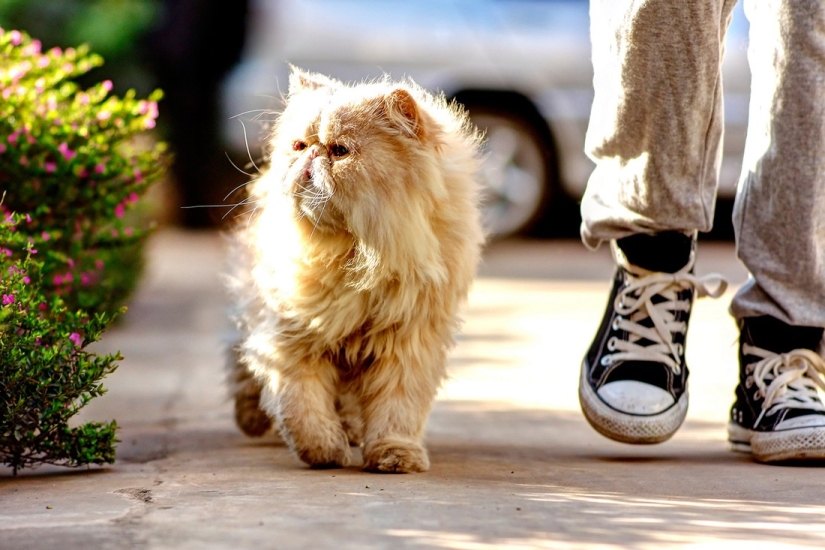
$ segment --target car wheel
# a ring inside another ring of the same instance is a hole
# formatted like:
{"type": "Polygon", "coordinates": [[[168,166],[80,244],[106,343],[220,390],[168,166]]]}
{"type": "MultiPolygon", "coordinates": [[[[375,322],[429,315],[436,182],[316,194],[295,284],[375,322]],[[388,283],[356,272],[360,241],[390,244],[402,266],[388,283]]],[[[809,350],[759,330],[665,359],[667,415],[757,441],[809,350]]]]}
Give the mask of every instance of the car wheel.
{"type": "Polygon", "coordinates": [[[536,127],[518,113],[468,105],[467,109],[471,119],[484,134],[483,157],[481,170],[483,222],[490,238],[496,239],[525,233],[541,219],[549,203],[554,184],[553,152],[548,139],[542,137],[536,127]]]}

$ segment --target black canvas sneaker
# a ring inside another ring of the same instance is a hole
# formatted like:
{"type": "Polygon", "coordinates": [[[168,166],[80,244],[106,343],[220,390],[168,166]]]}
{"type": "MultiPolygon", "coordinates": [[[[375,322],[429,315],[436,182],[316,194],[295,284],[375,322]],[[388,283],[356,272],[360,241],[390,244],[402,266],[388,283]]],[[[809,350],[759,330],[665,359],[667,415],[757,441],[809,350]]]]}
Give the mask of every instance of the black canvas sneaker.
{"type": "Polygon", "coordinates": [[[579,400],[586,418],[599,433],[617,441],[639,444],[656,443],[669,439],[684,421],[688,406],[687,380],[688,370],[685,361],[685,338],[694,297],[708,296],[719,297],[728,285],[718,274],[699,278],[693,274],[695,255],[695,238],[681,233],[668,232],[654,235],[636,235],[611,243],[617,267],[607,308],[596,336],[583,362],[579,390],[579,400]]]}
{"type": "Polygon", "coordinates": [[[825,460],[825,407],[820,398],[818,388],[825,390],[825,362],[817,352],[823,333],[823,328],[790,326],[772,317],[764,316],[744,319],[740,331],[740,378],[728,428],[728,438],[734,450],[750,452],[755,459],[762,462],[776,462],[788,460],[825,460]]]}

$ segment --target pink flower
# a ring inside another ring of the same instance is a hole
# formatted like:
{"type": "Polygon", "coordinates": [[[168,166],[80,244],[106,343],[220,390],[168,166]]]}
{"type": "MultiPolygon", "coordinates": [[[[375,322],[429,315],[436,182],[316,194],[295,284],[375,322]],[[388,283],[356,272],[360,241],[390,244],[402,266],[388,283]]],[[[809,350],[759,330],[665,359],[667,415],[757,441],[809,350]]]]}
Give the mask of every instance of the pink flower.
{"type": "Polygon", "coordinates": [[[55,162],[45,162],[44,165],[45,171],[48,173],[52,173],[56,171],[57,166],[55,162]]]}
{"type": "Polygon", "coordinates": [[[100,163],[95,166],[94,171],[97,174],[101,174],[103,173],[105,169],[105,165],[102,163],[100,163]]]}
{"type": "Polygon", "coordinates": [[[30,277],[26,276],[24,276],[22,280],[24,284],[28,285],[29,283],[30,285],[31,281],[30,277]]]}
{"type": "Polygon", "coordinates": [[[0,154],[4,153],[7,149],[6,145],[1,143],[0,144],[0,154]]]}
{"type": "Polygon", "coordinates": [[[38,40],[33,40],[24,50],[24,55],[32,55],[39,54],[41,50],[41,42],[38,40]]]}
{"type": "Polygon", "coordinates": [[[20,165],[24,166],[28,166],[29,164],[29,162],[26,156],[21,156],[19,161],[20,165]]]}
{"type": "Polygon", "coordinates": [[[110,92],[113,88],[113,84],[111,80],[106,80],[102,82],[102,87],[106,92],[110,92]]]}
{"type": "Polygon", "coordinates": [[[75,346],[80,347],[82,344],[82,339],[78,332],[74,332],[69,335],[69,340],[73,342],[75,346]]]}
{"type": "Polygon", "coordinates": [[[121,203],[116,206],[114,210],[114,213],[117,218],[121,218],[124,216],[125,212],[125,208],[124,204],[121,203]]]}
{"type": "Polygon", "coordinates": [[[111,116],[111,112],[110,111],[102,110],[104,111],[100,111],[97,115],[97,119],[100,121],[104,121],[108,120],[111,116]]]}
{"type": "Polygon", "coordinates": [[[14,144],[16,143],[19,137],[20,132],[15,131],[15,132],[10,133],[7,139],[9,143],[14,144]]]}
{"type": "Polygon", "coordinates": [[[127,197],[126,201],[131,204],[135,204],[137,203],[139,199],[139,195],[137,193],[133,192],[127,197]]]}
{"type": "Polygon", "coordinates": [[[55,274],[52,281],[55,286],[59,286],[63,284],[63,277],[59,274],[55,274]]]}
{"type": "Polygon", "coordinates": [[[96,269],[101,270],[105,267],[105,265],[103,261],[99,259],[98,259],[96,260],[95,261],[95,265],[96,269]]]}
{"type": "Polygon", "coordinates": [[[50,59],[46,56],[42,56],[38,58],[37,64],[38,68],[44,68],[49,65],[50,61],[50,59]]]}
{"type": "Polygon", "coordinates": [[[58,146],[58,150],[64,157],[68,161],[69,161],[76,156],[76,152],[70,149],[67,143],[63,142],[58,146]]]}
{"type": "Polygon", "coordinates": [[[22,36],[20,32],[16,30],[14,30],[9,33],[10,38],[10,42],[11,42],[13,46],[18,46],[22,41],[22,36]]]}
{"type": "Polygon", "coordinates": [[[15,302],[15,298],[14,294],[3,294],[2,297],[2,301],[3,305],[9,305],[14,303],[15,302]]]}

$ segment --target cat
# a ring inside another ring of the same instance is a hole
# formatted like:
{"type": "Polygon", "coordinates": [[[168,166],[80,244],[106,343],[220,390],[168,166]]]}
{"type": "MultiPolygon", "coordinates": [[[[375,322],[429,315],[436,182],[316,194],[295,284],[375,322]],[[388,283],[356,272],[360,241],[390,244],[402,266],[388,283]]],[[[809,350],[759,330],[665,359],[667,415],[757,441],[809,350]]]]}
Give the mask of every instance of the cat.
{"type": "Polygon", "coordinates": [[[256,210],[234,230],[233,272],[229,277],[240,338],[232,349],[230,364],[237,424],[248,435],[262,435],[276,424],[284,440],[303,462],[314,468],[343,467],[353,464],[351,445],[361,445],[364,470],[380,472],[420,472],[429,469],[429,456],[422,442],[426,422],[437,391],[446,376],[447,355],[459,326],[458,309],[465,302],[479,262],[484,238],[479,209],[480,187],[478,183],[480,136],[462,108],[408,81],[383,80],[351,84],[292,67],[285,107],[274,124],[268,168],[250,187],[247,203],[256,210]]]}

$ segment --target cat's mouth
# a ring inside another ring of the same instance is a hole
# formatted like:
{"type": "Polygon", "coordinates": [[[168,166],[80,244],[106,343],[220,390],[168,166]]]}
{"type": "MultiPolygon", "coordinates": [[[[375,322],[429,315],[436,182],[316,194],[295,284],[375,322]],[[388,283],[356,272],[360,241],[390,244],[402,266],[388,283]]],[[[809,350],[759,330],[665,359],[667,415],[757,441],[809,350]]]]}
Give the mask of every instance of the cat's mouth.
{"type": "Polygon", "coordinates": [[[340,225],[340,216],[337,210],[331,202],[332,194],[315,188],[311,185],[306,185],[298,186],[295,191],[295,197],[296,205],[301,215],[311,221],[316,229],[328,230],[336,230],[340,225]]]}

